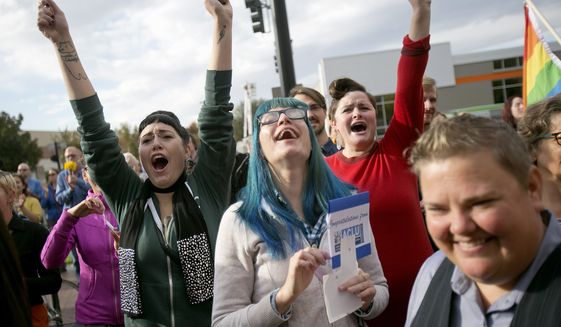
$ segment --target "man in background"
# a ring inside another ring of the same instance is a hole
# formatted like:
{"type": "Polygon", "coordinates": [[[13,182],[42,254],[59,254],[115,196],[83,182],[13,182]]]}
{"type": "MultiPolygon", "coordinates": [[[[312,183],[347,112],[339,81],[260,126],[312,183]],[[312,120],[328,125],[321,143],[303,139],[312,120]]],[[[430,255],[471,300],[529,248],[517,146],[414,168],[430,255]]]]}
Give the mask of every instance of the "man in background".
{"type": "Polygon", "coordinates": [[[428,129],[435,118],[446,118],[445,115],[438,111],[437,106],[437,100],[438,96],[437,92],[436,81],[432,78],[428,76],[424,76],[422,82],[423,92],[424,114],[424,131],[428,130],[428,129]]]}
{"type": "Polygon", "coordinates": [[[76,171],[71,171],[66,169],[59,173],[57,180],[56,199],[59,203],[63,205],[63,209],[65,209],[73,207],[85,199],[90,186],[84,180],[82,176],[82,171],[83,155],[81,150],[74,146],[69,146],[64,150],[65,162],[75,162],[76,171]]]}
{"type": "Polygon", "coordinates": [[[290,92],[290,96],[307,104],[309,108],[307,111],[308,118],[316,136],[318,142],[321,147],[323,155],[327,157],[337,152],[338,151],[337,147],[328,136],[325,127],[326,114],[327,112],[325,98],[317,91],[311,88],[300,86],[295,86],[290,92]]]}
{"type": "Polygon", "coordinates": [[[18,165],[17,169],[17,173],[23,178],[27,185],[27,190],[40,201],[42,201],[44,197],[43,189],[40,181],[36,179],[31,176],[31,171],[30,167],[27,163],[23,162],[18,165]]]}

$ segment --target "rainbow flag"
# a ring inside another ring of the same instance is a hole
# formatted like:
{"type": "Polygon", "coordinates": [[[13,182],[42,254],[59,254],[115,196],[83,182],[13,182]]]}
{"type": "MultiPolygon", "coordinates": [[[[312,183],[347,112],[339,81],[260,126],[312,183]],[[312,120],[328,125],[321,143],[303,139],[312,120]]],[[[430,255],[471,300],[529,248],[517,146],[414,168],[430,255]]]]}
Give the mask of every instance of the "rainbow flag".
{"type": "Polygon", "coordinates": [[[523,97],[525,108],[548,97],[561,93],[561,60],[553,54],[547,42],[545,41],[537,23],[537,18],[532,10],[525,3],[525,23],[526,21],[524,52],[523,75],[523,97]]]}

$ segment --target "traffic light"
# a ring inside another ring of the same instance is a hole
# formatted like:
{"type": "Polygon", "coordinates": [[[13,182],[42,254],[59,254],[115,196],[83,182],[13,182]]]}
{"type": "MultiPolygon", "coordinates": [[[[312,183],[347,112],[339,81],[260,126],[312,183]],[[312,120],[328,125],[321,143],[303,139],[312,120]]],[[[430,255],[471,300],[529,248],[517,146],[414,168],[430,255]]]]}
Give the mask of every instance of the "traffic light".
{"type": "Polygon", "coordinates": [[[259,33],[257,32],[265,33],[263,14],[262,7],[260,0],[245,0],[246,6],[246,8],[250,8],[250,12],[253,30],[254,33],[259,33]]]}

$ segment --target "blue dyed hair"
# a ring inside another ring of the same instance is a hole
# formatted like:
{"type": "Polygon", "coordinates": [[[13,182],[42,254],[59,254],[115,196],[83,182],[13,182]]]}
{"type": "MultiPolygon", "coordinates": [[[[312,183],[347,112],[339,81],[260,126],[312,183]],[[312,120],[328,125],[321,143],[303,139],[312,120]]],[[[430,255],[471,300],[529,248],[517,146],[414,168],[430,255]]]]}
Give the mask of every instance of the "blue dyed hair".
{"type": "MultiPolygon", "coordinates": [[[[274,258],[286,258],[288,249],[296,250],[302,247],[302,225],[293,209],[279,201],[278,196],[282,196],[277,190],[272,177],[268,163],[263,157],[259,140],[260,126],[258,119],[261,115],[274,108],[296,107],[307,111],[308,107],[305,103],[293,98],[276,98],[265,102],[258,107],[253,122],[253,128],[252,149],[249,162],[247,186],[241,190],[240,197],[243,202],[238,211],[242,221],[264,240],[268,250],[274,258]],[[261,204],[262,199],[267,202],[273,213],[273,217],[265,211],[261,204]]],[[[308,135],[311,141],[311,152],[308,162],[308,174],[305,182],[303,203],[305,219],[308,224],[314,226],[320,216],[328,210],[328,200],[350,195],[352,190],[351,186],[340,181],[326,164],[307,116],[304,120],[308,128],[308,135]]]]}

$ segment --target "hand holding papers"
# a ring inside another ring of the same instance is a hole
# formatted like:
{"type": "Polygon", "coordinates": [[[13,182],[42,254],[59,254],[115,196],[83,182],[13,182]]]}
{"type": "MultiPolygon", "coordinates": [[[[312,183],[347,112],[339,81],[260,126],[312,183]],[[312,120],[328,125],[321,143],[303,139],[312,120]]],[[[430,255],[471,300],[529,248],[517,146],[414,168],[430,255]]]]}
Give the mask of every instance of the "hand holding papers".
{"type": "Polygon", "coordinates": [[[324,296],[329,322],[332,323],[337,320],[360,308],[363,304],[361,299],[354,294],[346,291],[339,291],[339,286],[359,273],[357,260],[372,253],[371,244],[369,217],[369,204],[368,193],[366,192],[343,198],[329,201],[329,211],[327,216],[329,245],[333,271],[331,274],[323,276],[324,286],[324,296]]]}
{"type": "Polygon", "coordinates": [[[339,291],[339,285],[356,275],[358,268],[356,256],[354,240],[351,238],[344,238],[341,243],[342,249],[341,253],[342,263],[341,267],[330,274],[323,276],[323,283],[324,297],[329,323],[332,323],[361,307],[362,303],[359,297],[351,293],[339,291]]]}

